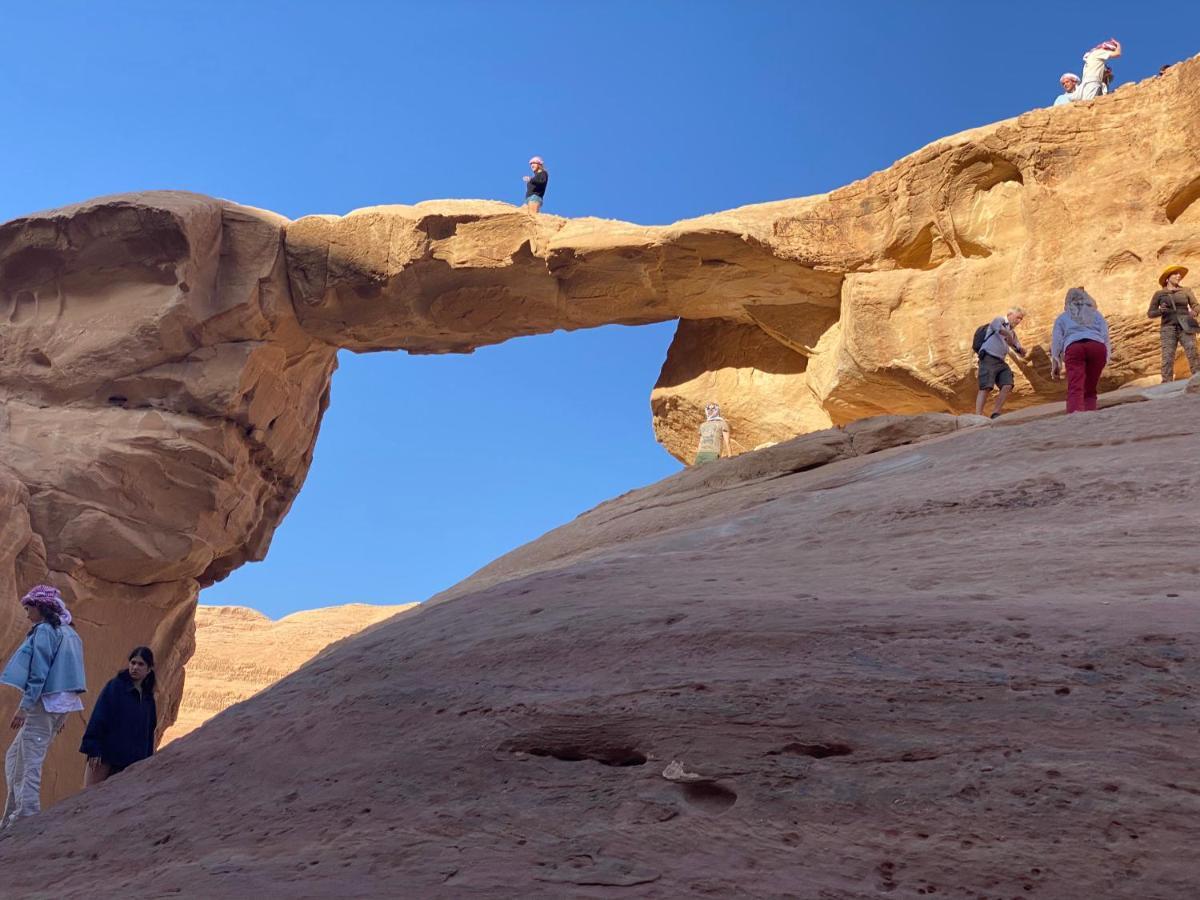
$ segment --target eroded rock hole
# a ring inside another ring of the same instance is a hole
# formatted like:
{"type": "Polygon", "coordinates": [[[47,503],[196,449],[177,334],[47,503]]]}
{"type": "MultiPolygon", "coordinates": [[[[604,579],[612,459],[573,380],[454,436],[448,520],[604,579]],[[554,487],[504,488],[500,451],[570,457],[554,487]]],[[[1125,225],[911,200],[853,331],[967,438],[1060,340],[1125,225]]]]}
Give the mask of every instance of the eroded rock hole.
{"type": "Polygon", "coordinates": [[[818,743],[804,743],[794,742],[786,745],[777,751],[773,751],[770,755],[797,755],[820,759],[849,755],[853,753],[853,748],[846,744],[834,742],[818,743]]]}
{"type": "Polygon", "coordinates": [[[615,767],[628,767],[644,765],[647,761],[646,755],[632,748],[615,748],[611,747],[595,748],[585,748],[573,746],[560,746],[556,747],[534,747],[524,750],[532,756],[547,757],[569,762],[594,761],[606,766],[615,767]]]}
{"type": "Polygon", "coordinates": [[[1200,218],[1192,207],[1200,197],[1200,177],[1197,177],[1173,195],[1166,205],[1165,212],[1169,221],[1175,223],[1191,209],[1193,214],[1186,216],[1189,222],[1193,217],[1200,218]]]}
{"type": "Polygon", "coordinates": [[[714,815],[719,814],[727,810],[737,802],[738,796],[736,792],[715,782],[702,781],[679,784],[685,800],[691,805],[703,811],[714,815]]]}

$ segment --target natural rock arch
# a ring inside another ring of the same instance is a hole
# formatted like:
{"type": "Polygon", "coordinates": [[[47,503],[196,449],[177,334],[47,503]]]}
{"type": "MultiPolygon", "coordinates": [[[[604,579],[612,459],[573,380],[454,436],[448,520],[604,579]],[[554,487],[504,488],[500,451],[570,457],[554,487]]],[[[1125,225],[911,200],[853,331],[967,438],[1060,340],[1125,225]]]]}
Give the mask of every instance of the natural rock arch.
{"type": "MultiPolygon", "coordinates": [[[[338,349],[461,352],[521,335],[615,323],[684,322],[654,397],[658,438],[676,456],[685,456],[704,400],[720,400],[746,448],[873,413],[964,409],[972,392],[969,338],[976,325],[1018,299],[1031,310],[1026,341],[1043,343],[1066,286],[1086,282],[1122,338],[1108,371],[1111,385],[1152,374],[1158,364],[1143,312],[1165,247],[1179,248],[1177,262],[1200,265],[1190,207],[1200,149],[1200,64],[1195,59],[1150,82],[1093,102],[1042,110],[935,142],[883,171],[827,195],[755,205],[661,227],[528,215],[503,202],[439,201],[288,221],[275,214],[193,194],[154,192],[105,198],[0,224],[0,497],[9,513],[0,524],[0,590],[6,596],[48,574],[75,603],[97,684],[130,644],[149,641],[161,652],[169,718],[180,693],[180,668],[191,652],[192,614],[198,590],[250,560],[262,558],[308,471],[338,349]],[[687,348],[699,329],[714,368],[697,367],[687,348]],[[1172,140],[1146,142],[1143,137],[1170,128],[1172,140]],[[753,373],[754,390],[726,373],[753,373]]],[[[0,604],[0,650],[10,650],[22,632],[15,607],[0,604]]],[[[1024,402],[1051,397],[1057,389],[1029,370],[1020,385],[1024,402]]],[[[77,766],[49,765],[47,772],[56,797],[72,790],[77,766]]],[[[73,761],[68,738],[55,751],[73,761]]]]}

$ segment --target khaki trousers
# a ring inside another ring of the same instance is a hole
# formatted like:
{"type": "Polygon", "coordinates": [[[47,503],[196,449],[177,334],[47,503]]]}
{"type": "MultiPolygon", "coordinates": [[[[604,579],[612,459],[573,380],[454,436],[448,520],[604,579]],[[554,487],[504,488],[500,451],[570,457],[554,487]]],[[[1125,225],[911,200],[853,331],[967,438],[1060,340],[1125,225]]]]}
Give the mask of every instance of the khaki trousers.
{"type": "Polygon", "coordinates": [[[4,812],[0,827],[5,827],[20,818],[34,815],[40,811],[40,790],[43,764],[50,744],[59,731],[67,716],[65,713],[47,713],[39,701],[27,715],[25,723],[18,731],[6,754],[5,763],[5,776],[7,784],[7,794],[4,812]]]}
{"type": "Polygon", "coordinates": [[[1192,375],[1200,374],[1200,354],[1198,354],[1194,335],[1186,333],[1178,324],[1172,323],[1161,327],[1160,331],[1161,349],[1161,366],[1162,382],[1173,382],[1176,350],[1181,343],[1192,375]]]}

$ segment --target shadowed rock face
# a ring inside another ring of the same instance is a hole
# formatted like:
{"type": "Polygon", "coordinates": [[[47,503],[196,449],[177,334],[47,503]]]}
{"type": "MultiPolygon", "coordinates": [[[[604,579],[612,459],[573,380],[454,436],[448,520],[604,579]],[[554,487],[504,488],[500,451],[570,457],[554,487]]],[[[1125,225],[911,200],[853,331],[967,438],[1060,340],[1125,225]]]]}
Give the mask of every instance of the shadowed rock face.
{"type": "MultiPolygon", "coordinates": [[[[1018,301],[1032,312],[1024,328],[1038,368],[1020,367],[1018,404],[1058,396],[1044,375],[1049,328],[1067,286],[1082,283],[1097,297],[1112,326],[1116,347],[1105,388],[1157,371],[1157,335],[1143,314],[1158,271],[1168,260],[1200,269],[1200,62],[1192,60],[1151,81],[1091,103],[1041,110],[936,142],[885,170],[828,195],[752,206],[661,227],[529,215],[503,203],[441,200],[297,220],[196,195],[157,192],[105,198],[0,224],[0,495],[12,512],[0,526],[0,582],[9,595],[45,576],[64,588],[87,644],[91,683],[98,687],[137,642],[160,651],[168,721],[179,696],[181,665],[190,654],[196,592],[248,560],[261,559],[307,472],[338,349],[461,352],[516,336],[611,323],[640,324],[679,318],[679,332],[652,398],[658,438],[678,458],[690,456],[703,402],[719,400],[745,449],[881,412],[960,411],[974,392],[969,341],[975,326],[1018,301]]],[[[0,649],[9,650],[23,630],[17,609],[0,607],[0,649]]],[[[79,734],[74,723],[47,772],[63,773],[79,734]]],[[[73,777],[47,789],[60,797],[73,777]]]]}

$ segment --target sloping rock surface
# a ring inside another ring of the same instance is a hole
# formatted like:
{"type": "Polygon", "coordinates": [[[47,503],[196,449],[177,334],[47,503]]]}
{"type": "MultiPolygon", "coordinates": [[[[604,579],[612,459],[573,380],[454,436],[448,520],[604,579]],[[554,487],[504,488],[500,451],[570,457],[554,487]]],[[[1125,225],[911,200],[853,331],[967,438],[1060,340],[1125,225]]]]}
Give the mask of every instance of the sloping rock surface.
{"type": "MultiPolygon", "coordinates": [[[[150,643],[161,655],[168,721],[180,697],[182,666],[192,652],[193,611],[199,589],[262,557],[307,475],[338,349],[452,352],[555,329],[680,320],[679,333],[651,398],[659,440],[681,460],[691,455],[703,402],[721,401],[739,447],[748,449],[880,413],[962,412],[973,394],[969,340],[975,326],[1017,301],[1031,309],[1025,331],[1035,359],[1022,367],[1015,407],[1057,397],[1062,388],[1045,380],[1047,332],[1067,285],[1083,283],[1097,296],[1112,324],[1116,348],[1106,374],[1106,389],[1153,375],[1157,367],[1157,331],[1143,313],[1162,264],[1177,261],[1200,271],[1200,60],[1191,60],[1150,81],[1095,101],[1048,109],[939,140],[881,172],[827,195],[755,205],[656,228],[599,220],[531,216],[505,203],[443,200],[288,221],[274,214],[188,193],[152,192],[102,198],[0,224],[0,496],[12,499],[13,521],[0,526],[0,579],[19,590],[45,577],[64,588],[87,646],[89,678],[98,687],[134,644],[150,643]]],[[[23,631],[18,609],[0,604],[0,653],[9,652],[23,631]]],[[[81,728],[75,719],[52,753],[53,770],[66,773],[81,728]]],[[[46,786],[50,800],[78,786],[78,774],[46,786]]]]}
{"type": "Polygon", "coordinates": [[[21,896],[397,897],[796,897],[842,900],[872,897],[1193,898],[1200,789],[1195,780],[1194,730],[1200,663],[1193,550],[1200,397],[1180,391],[1163,400],[1122,403],[1089,415],[1044,417],[1006,427],[917,427],[895,419],[798,439],[768,451],[696,468],[597,508],[443,597],[336,646],[278,684],[170,745],[154,759],[65,802],[0,839],[0,861],[7,889],[21,896]]]}
{"type": "Polygon", "coordinates": [[[176,722],[163,736],[162,745],[186,735],[217,714],[245,700],[287,676],[334,643],[407,609],[412,605],[387,606],[349,604],[294,613],[276,621],[250,608],[231,606],[199,606],[196,611],[196,651],[187,664],[184,690],[176,722]]]}

